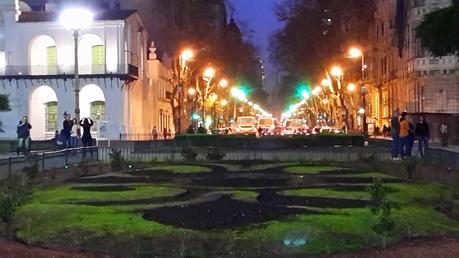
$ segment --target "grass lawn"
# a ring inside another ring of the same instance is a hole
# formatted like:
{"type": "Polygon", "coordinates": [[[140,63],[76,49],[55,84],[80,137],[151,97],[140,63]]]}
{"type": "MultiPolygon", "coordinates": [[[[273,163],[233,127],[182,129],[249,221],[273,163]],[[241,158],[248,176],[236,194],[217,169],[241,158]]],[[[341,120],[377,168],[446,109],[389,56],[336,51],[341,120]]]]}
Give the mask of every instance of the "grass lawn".
{"type": "MultiPolygon", "coordinates": [[[[368,208],[349,208],[343,209],[302,207],[318,212],[318,214],[294,213],[297,214],[247,226],[206,230],[194,230],[171,226],[143,219],[143,210],[163,206],[180,206],[183,199],[162,203],[158,203],[98,206],[79,205],[71,201],[131,200],[158,197],[173,196],[184,192],[184,186],[168,187],[145,184],[125,184],[130,190],[124,191],[99,192],[72,189],[75,185],[66,184],[61,186],[36,188],[26,204],[20,208],[16,214],[14,225],[17,230],[17,237],[25,242],[55,246],[70,246],[94,251],[107,252],[116,256],[127,257],[147,255],[154,256],[207,256],[212,257],[231,256],[259,257],[268,254],[277,254],[281,256],[301,256],[353,251],[381,245],[383,241],[382,237],[373,232],[372,228],[376,221],[375,217],[368,208]]],[[[444,186],[437,184],[403,183],[393,183],[384,185],[390,188],[389,198],[397,204],[392,214],[396,222],[396,228],[387,241],[394,242],[411,237],[436,237],[450,235],[459,236],[459,223],[434,209],[434,205],[449,192],[444,186]]],[[[369,193],[362,191],[345,191],[333,190],[325,186],[321,188],[308,188],[278,191],[284,195],[357,199],[370,199],[369,193]]],[[[233,199],[249,203],[258,203],[256,199],[259,193],[240,188],[222,187],[200,196],[200,202],[208,196],[214,196],[218,193],[232,194],[233,199]]],[[[163,165],[154,166],[154,170],[165,170],[175,173],[196,173],[211,172],[210,167],[163,165]]],[[[289,168],[289,173],[302,173],[306,179],[309,174],[338,169],[334,167],[320,166],[295,166],[289,168]]],[[[367,176],[386,176],[378,173],[368,173],[367,176]]],[[[100,186],[100,185],[81,184],[77,187],[100,186]]],[[[279,175],[285,176],[284,171],[279,171],[279,175]]],[[[192,198],[189,203],[197,200],[192,198]]],[[[198,177],[208,177],[204,174],[198,177]]],[[[200,191],[204,190],[197,185],[200,191]]]]}

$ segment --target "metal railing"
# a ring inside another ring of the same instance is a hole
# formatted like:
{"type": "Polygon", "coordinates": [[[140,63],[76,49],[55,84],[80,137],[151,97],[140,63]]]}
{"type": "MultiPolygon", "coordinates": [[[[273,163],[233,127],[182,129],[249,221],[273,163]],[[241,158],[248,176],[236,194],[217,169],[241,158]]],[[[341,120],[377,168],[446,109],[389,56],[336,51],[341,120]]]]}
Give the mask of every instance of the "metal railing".
{"type": "Polygon", "coordinates": [[[63,168],[79,164],[84,161],[99,161],[99,147],[87,147],[85,148],[65,149],[65,150],[37,153],[33,153],[28,156],[12,156],[0,159],[0,179],[8,178],[15,174],[19,173],[26,167],[36,163],[38,164],[40,173],[47,170],[54,169],[63,168]]]}
{"type": "MultiPolygon", "coordinates": [[[[74,74],[74,65],[8,65],[8,66],[0,68],[0,76],[47,76],[70,75],[74,74]]],[[[109,74],[127,74],[135,76],[138,76],[138,67],[131,64],[121,64],[114,67],[109,67],[105,64],[98,64],[94,65],[79,65],[79,73],[82,75],[109,74]]]]}

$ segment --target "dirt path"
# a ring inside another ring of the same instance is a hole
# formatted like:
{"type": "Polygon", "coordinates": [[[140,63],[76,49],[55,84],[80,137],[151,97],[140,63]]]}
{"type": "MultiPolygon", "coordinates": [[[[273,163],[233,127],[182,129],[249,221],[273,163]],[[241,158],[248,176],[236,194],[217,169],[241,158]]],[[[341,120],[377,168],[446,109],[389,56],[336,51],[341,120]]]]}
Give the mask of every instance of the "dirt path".
{"type": "Polygon", "coordinates": [[[369,257],[376,258],[414,258],[412,257],[421,258],[454,258],[459,257],[459,239],[437,239],[427,240],[422,240],[406,241],[384,249],[372,249],[355,253],[334,255],[330,257],[335,258],[365,258],[369,257]]]}
{"type": "Polygon", "coordinates": [[[83,252],[73,252],[59,251],[37,247],[30,246],[17,242],[10,241],[4,240],[0,240],[0,257],[3,258],[51,258],[49,257],[56,258],[110,258],[110,256],[106,256],[99,254],[94,254],[83,252]]]}

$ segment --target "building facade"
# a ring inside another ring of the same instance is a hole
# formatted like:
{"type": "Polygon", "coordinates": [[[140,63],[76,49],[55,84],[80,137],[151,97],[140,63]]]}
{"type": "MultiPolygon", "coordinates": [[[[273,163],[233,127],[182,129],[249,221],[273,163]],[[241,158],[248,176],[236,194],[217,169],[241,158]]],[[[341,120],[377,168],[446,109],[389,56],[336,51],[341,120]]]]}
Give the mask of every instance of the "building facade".
{"type": "MultiPolygon", "coordinates": [[[[95,20],[90,28],[81,32],[79,40],[80,103],[81,117],[90,117],[97,123],[93,128],[93,136],[98,138],[117,139],[124,135],[130,138],[140,134],[144,135],[149,134],[154,126],[167,128],[173,130],[172,123],[162,119],[160,113],[166,116],[171,113],[170,108],[165,107],[159,108],[158,97],[161,91],[168,91],[169,71],[156,57],[154,53],[149,53],[148,35],[141,20],[135,11],[114,9],[105,9],[95,14],[95,20]]],[[[17,124],[21,116],[27,115],[33,127],[31,133],[32,139],[47,139],[53,137],[56,130],[62,129],[63,112],[74,114],[75,105],[74,86],[74,45],[72,32],[65,29],[58,21],[60,10],[53,2],[47,4],[43,11],[34,11],[26,3],[15,0],[1,0],[0,5],[0,94],[8,94],[12,110],[1,114],[2,128],[5,132],[0,134],[0,138],[10,139],[15,137],[17,124]]]]}

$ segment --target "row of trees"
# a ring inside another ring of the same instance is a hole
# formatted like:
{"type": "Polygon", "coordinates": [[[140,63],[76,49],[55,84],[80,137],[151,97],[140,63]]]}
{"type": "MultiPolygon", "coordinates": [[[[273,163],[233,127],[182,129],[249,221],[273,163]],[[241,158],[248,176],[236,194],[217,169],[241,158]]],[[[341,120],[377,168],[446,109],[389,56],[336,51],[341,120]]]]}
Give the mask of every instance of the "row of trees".
{"type": "MultiPolygon", "coordinates": [[[[257,50],[250,41],[247,41],[236,23],[232,18],[228,24],[225,0],[149,0],[122,0],[122,7],[134,8],[138,10],[143,19],[151,37],[156,43],[159,54],[166,52],[176,59],[184,48],[194,49],[195,55],[192,61],[192,69],[186,73],[186,78],[179,78],[187,84],[193,84],[207,66],[211,66],[217,69],[218,74],[222,75],[236,85],[246,85],[253,89],[253,98],[262,101],[266,100],[266,93],[262,88],[262,68],[257,50]]],[[[171,95],[176,127],[179,119],[182,115],[177,107],[177,103],[181,102],[178,78],[173,79],[174,90],[171,95]]],[[[176,65],[174,75],[178,77],[179,72],[176,65]]]]}
{"type": "Polygon", "coordinates": [[[271,40],[271,46],[272,60],[278,65],[278,69],[284,72],[284,76],[281,80],[282,88],[279,87],[279,95],[282,103],[289,94],[293,92],[298,83],[317,79],[318,74],[323,74],[326,67],[335,57],[342,57],[350,45],[359,45],[368,39],[365,28],[373,19],[373,12],[375,5],[373,0],[285,0],[277,6],[277,16],[285,25],[282,29],[274,34],[271,40]]]}

